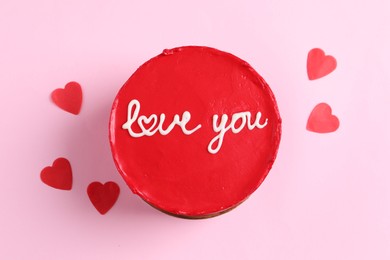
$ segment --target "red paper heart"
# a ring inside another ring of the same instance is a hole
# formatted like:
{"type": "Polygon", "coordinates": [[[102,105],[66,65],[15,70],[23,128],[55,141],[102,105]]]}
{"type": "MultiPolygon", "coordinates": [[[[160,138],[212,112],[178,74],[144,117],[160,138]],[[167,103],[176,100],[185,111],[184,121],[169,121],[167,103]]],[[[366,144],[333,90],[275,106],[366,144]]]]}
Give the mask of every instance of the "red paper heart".
{"type": "Polygon", "coordinates": [[[324,51],[318,48],[314,48],[308,53],[307,64],[307,70],[308,76],[310,80],[314,80],[323,77],[327,75],[336,69],[337,63],[336,59],[332,56],[328,55],[325,55],[324,51]]]}
{"type": "Polygon", "coordinates": [[[116,202],[119,195],[120,190],[118,185],[114,182],[107,182],[103,184],[99,182],[93,182],[88,186],[87,191],[90,200],[94,206],[99,212],[99,213],[103,215],[109,211],[115,203],[116,202]]]}
{"type": "Polygon", "coordinates": [[[314,109],[312,111],[308,119],[306,129],[313,132],[322,133],[326,133],[333,132],[337,130],[339,126],[339,120],[336,116],[332,115],[332,110],[330,106],[328,104],[324,103],[319,103],[321,104],[316,105],[314,109]]]}
{"type": "Polygon", "coordinates": [[[81,108],[82,100],[82,90],[80,85],[76,82],[71,82],[67,83],[64,89],[56,89],[51,93],[51,97],[54,103],[60,108],[68,112],[76,115],[79,114],[81,108]]]}
{"type": "Polygon", "coordinates": [[[48,166],[46,167],[42,170],[40,175],[42,182],[54,188],[64,190],[71,190],[72,186],[72,173],[71,166],[68,160],[64,158],[59,158],[54,161],[52,166],[48,166]]]}

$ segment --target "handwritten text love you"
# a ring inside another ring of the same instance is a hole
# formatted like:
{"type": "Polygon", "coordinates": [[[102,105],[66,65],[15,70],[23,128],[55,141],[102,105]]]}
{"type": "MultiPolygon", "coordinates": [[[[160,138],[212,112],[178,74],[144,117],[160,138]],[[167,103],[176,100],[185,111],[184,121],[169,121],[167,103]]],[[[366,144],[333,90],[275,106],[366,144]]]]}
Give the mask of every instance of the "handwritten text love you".
{"type": "MultiPolygon", "coordinates": [[[[191,118],[191,112],[185,111],[181,116],[175,113],[173,120],[166,129],[162,128],[166,118],[164,112],[159,115],[153,114],[148,117],[143,115],[139,115],[141,106],[139,100],[133,99],[128,103],[127,118],[127,122],[123,124],[122,128],[129,131],[128,132],[131,137],[138,138],[145,136],[152,136],[158,132],[164,136],[169,134],[175,126],[179,126],[185,135],[191,135],[202,127],[200,123],[192,129],[187,129],[187,124],[191,118]],[[141,130],[140,132],[135,132],[132,128],[133,124],[138,126],[141,130]]],[[[257,128],[260,129],[264,128],[268,122],[268,118],[264,119],[264,123],[260,123],[262,115],[261,112],[257,112],[253,124],[251,121],[251,113],[247,111],[232,114],[230,123],[228,123],[229,119],[229,115],[222,114],[220,121],[219,119],[219,115],[213,115],[212,123],[214,132],[218,134],[209,142],[208,151],[212,154],[216,154],[221,148],[225,134],[230,129],[232,133],[237,134],[246,127],[250,130],[257,128]],[[236,125],[238,122],[238,128],[236,125]]]]}

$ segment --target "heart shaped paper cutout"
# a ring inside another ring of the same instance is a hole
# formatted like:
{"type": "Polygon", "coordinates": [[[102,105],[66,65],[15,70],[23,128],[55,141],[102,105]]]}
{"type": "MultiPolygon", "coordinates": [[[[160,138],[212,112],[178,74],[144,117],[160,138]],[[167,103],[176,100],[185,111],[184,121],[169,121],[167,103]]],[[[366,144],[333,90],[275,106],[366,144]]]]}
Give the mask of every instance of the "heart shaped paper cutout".
{"type": "Polygon", "coordinates": [[[54,103],[60,108],[68,112],[73,114],[78,115],[80,111],[82,102],[82,90],[80,85],[76,82],[70,82],[66,84],[64,89],[58,88],[60,89],[56,89],[51,93],[51,97],[54,103]]]}
{"type": "Polygon", "coordinates": [[[48,166],[46,167],[42,170],[40,175],[42,182],[54,188],[64,190],[71,190],[72,186],[72,171],[71,166],[68,160],[64,158],[59,158],[54,161],[52,166],[48,166]]]}
{"type": "Polygon", "coordinates": [[[118,185],[114,182],[107,182],[103,184],[99,182],[91,182],[87,188],[87,192],[90,200],[99,213],[103,215],[107,213],[113,206],[117,200],[120,190],[118,185]]]}
{"type": "Polygon", "coordinates": [[[337,63],[336,59],[333,56],[329,55],[325,55],[325,54],[323,50],[318,48],[314,48],[308,53],[307,62],[307,71],[309,80],[313,80],[318,79],[327,75],[336,69],[337,63]]]}
{"type": "Polygon", "coordinates": [[[332,115],[332,110],[330,106],[328,104],[324,103],[319,103],[321,104],[316,105],[312,111],[308,119],[306,129],[313,132],[320,133],[328,133],[333,132],[337,130],[339,126],[339,119],[334,115],[332,115]]]}

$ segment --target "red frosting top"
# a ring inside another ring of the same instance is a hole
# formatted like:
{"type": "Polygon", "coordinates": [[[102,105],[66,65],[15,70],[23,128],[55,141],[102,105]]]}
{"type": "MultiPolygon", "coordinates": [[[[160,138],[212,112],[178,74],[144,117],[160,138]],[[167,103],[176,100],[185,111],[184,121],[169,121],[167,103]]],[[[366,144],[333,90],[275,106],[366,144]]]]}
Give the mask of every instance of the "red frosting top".
{"type": "Polygon", "coordinates": [[[130,78],[120,90],[113,104],[110,122],[110,140],[113,156],[118,170],[132,191],[157,208],[172,214],[190,217],[204,217],[220,213],[232,208],[244,200],[257,189],[268,173],[276,157],[281,135],[281,121],[275,99],[266,82],[244,61],[228,53],[206,47],[187,46],[164,51],[141,66],[130,78]]]}

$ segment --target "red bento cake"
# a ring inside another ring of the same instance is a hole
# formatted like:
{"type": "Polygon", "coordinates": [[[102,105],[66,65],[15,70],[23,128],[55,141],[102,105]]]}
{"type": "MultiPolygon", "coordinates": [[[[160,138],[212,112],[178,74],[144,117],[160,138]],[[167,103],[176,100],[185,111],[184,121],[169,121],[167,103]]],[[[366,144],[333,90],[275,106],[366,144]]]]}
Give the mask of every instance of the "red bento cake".
{"type": "Polygon", "coordinates": [[[275,160],[281,136],[281,120],[273,93],[262,77],[247,63],[231,54],[207,47],[187,46],[167,50],[143,64],[129,79],[120,90],[115,99],[112,109],[109,128],[111,148],[116,167],[132,191],[154,207],[169,214],[189,218],[203,218],[218,215],[233,208],[242,202],[257,189],[269,172],[275,160]]]}

